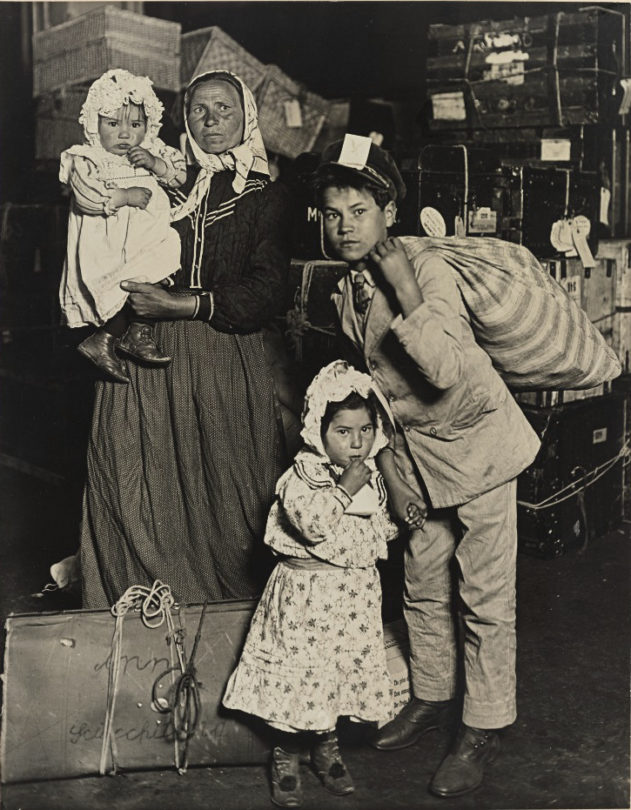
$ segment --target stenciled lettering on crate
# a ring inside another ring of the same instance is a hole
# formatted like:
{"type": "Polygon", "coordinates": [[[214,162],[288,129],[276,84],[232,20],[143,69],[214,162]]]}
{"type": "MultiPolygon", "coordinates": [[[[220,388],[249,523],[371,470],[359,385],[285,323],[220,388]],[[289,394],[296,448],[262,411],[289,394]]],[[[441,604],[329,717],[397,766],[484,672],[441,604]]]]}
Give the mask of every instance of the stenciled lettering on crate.
{"type": "Polygon", "coordinates": [[[514,126],[518,127],[560,125],[610,121],[615,117],[622,99],[619,83],[621,76],[620,54],[624,52],[624,14],[609,9],[593,7],[584,10],[502,20],[489,20],[460,25],[429,25],[427,69],[428,91],[431,108],[430,126],[437,130],[480,126],[491,127],[514,126]]]}

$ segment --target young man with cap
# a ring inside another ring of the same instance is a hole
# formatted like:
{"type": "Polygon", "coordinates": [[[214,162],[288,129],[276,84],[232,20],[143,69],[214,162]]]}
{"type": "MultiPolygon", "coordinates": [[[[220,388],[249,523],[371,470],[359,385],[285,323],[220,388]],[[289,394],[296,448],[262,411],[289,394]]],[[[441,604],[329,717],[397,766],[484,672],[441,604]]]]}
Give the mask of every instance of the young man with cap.
{"type": "Polygon", "coordinates": [[[423,733],[450,723],[456,712],[457,646],[453,611],[451,569],[456,560],[459,601],[464,625],[464,699],[461,722],[453,747],[431,780],[430,790],[441,798],[462,795],[481,785],[485,768],[496,756],[500,746],[497,730],[515,722],[515,660],[516,476],[534,460],[540,442],[482,348],[477,344],[450,266],[435,251],[422,253],[411,263],[400,240],[387,235],[396,218],[396,203],[405,195],[404,183],[391,156],[364,137],[348,136],[326,148],[316,174],[316,189],[328,247],[350,267],[333,298],[343,333],[354,347],[357,362],[366,368],[388,397],[398,426],[390,448],[380,454],[379,465],[389,483],[392,506],[403,520],[416,508],[428,512],[424,525],[411,531],[406,549],[404,611],[410,642],[410,667],[413,698],[393,720],[379,730],[372,744],[382,751],[396,750],[414,744],[423,733]],[[398,472],[407,484],[397,486],[398,472]]]}

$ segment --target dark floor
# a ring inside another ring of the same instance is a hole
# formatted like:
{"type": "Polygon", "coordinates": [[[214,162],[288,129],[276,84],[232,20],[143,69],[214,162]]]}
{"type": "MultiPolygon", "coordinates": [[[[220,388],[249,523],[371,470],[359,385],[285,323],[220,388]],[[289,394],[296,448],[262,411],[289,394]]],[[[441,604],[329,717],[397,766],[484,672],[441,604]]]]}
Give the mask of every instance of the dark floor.
{"type": "MultiPolygon", "coordinates": [[[[547,561],[520,554],[518,573],[519,605],[518,630],[519,719],[503,736],[503,754],[489,770],[482,788],[462,799],[440,800],[427,793],[428,783],[447,746],[447,738],[434,731],[410,749],[391,754],[381,753],[355,742],[347,751],[347,761],[357,784],[356,793],[341,799],[325,793],[313,775],[305,770],[305,810],[405,810],[440,807],[473,810],[559,808],[629,808],[629,545],[630,525],[592,543],[583,551],[547,561]]],[[[265,769],[255,766],[190,770],[184,777],[170,771],[2,786],[2,810],[215,810],[253,810],[270,807],[265,769]]],[[[77,510],[63,508],[69,499],[59,483],[42,481],[0,466],[2,541],[0,545],[1,574],[0,614],[73,607],[57,596],[32,597],[48,579],[48,565],[76,548],[77,510]]]]}

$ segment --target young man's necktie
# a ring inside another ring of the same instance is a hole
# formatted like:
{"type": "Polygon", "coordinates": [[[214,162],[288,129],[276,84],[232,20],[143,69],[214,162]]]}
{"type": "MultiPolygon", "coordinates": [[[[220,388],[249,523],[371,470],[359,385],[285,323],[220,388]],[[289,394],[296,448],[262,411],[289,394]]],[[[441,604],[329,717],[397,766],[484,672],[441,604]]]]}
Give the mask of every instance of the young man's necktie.
{"type": "Polygon", "coordinates": [[[366,312],[370,303],[371,297],[370,285],[368,283],[366,277],[360,272],[355,275],[353,281],[353,304],[357,313],[363,316],[366,312]]]}

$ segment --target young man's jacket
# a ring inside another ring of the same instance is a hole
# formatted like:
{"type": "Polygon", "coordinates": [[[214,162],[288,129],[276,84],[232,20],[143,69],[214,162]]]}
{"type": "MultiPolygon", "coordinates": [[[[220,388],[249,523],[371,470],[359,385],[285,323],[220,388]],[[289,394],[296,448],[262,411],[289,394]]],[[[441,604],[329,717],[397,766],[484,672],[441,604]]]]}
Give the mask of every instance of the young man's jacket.
{"type": "Polygon", "coordinates": [[[476,342],[467,312],[448,264],[434,254],[420,254],[413,262],[423,301],[407,319],[402,318],[392,292],[385,293],[377,286],[362,327],[353,308],[351,277],[347,274],[331,297],[338,313],[341,329],[354,345],[367,369],[388,398],[403,439],[427,489],[432,505],[437,508],[461,504],[514,478],[534,460],[540,445],[539,439],[491,363],[489,356],[476,342]]]}

